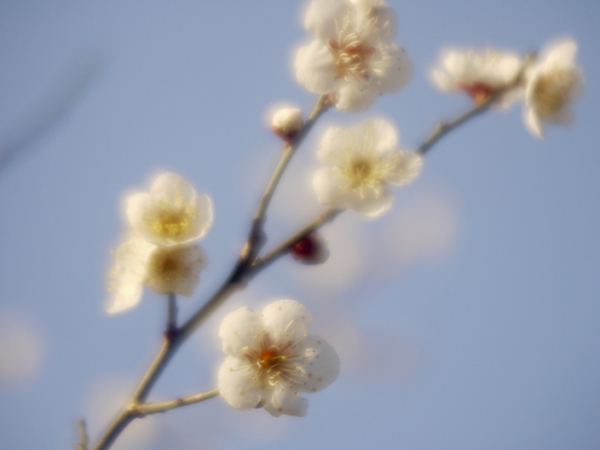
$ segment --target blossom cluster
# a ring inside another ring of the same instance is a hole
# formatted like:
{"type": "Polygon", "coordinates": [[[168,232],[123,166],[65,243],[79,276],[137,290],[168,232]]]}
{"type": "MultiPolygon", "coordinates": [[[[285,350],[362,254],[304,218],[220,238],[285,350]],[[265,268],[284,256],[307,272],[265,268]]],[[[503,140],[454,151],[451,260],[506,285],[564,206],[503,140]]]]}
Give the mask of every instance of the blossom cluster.
{"type": "Polygon", "coordinates": [[[109,313],[117,313],[131,308],[137,305],[141,298],[144,284],[160,294],[178,294],[186,296],[192,296],[199,280],[199,272],[207,264],[207,258],[201,247],[195,242],[203,237],[211,226],[213,218],[211,199],[206,195],[198,195],[192,186],[179,175],[171,173],[163,173],[156,178],[149,192],[134,193],[126,198],[126,216],[130,229],[125,240],[116,248],[114,265],[110,273],[111,283],[111,294],[106,308],[109,313]]]}
{"type": "Polygon", "coordinates": [[[470,96],[476,103],[482,104],[495,95],[501,94],[495,104],[506,108],[521,98],[524,104],[524,120],[527,128],[535,137],[544,138],[544,124],[556,124],[569,125],[573,119],[571,104],[582,95],[584,80],[582,70],[574,63],[578,45],[570,38],[562,38],[545,46],[532,64],[524,67],[525,62],[514,52],[488,48],[482,51],[471,49],[448,49],[442,52],[438,64],[430,73],[433,83],[444,92],[463,92],[470,96]]]}

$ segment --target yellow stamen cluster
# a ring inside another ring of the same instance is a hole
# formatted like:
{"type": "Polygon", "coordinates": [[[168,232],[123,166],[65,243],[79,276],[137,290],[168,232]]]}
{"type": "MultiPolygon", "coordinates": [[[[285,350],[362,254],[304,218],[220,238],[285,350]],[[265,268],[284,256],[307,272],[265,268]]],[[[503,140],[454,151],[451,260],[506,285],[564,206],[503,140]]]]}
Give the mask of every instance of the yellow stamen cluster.
{"type": "Polygon", "coordinates": [[[180,192],[176,192],[174,201],[170,201],[166,199],[158,199],[153,202],[154,204],[149,205],[149,209],[153,211],[157,211],[153,217],[148,218],[151,222],[152,228],[159,236],[167,238],[177,238],[185,236],[198,214],[196,210],[195,205],[188,203],[180,192]]]}
{"type": "Polygon", "coordinates": [[[276,386],[281,382],[288,382],[290,386],[300,384],[304,384],[302,380],[305,376],[303,371],[298,370],[298,366],[301,356],[296,354],[296,350],[298,342],[289,341],[281,342],[275,342],[269,333],[263,330],[255,338],[255,344],[251,347],[244,347],[244,355],[249,362],[249,366],[255,368],[255,372],[254,381],[261,383],[267,383],[272,386],[276,386]]]}
{"type": "Polygon", "coordinates": [[[365,130],[364,134],[357,139],[354,135],[348,137],[345,141],[345,147],[336,166],[344,181],[340,188],[343,190],[358,190],[360,194],[361,198],[365,198],[368,191],[374,191],[377,198],[382,191],[382,187],[386,183],[386,179],[396,171],[401,161],[401,155],[398,153],[383,156],[378,153],[372,138],[374,134],[369,130],[365,130]]]}

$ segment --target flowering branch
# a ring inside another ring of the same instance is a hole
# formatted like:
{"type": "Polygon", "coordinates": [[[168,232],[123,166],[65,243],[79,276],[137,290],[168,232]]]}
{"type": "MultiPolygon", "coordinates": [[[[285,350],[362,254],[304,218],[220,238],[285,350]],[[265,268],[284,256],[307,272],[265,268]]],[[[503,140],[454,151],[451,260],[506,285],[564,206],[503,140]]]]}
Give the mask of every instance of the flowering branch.
{"type": "MultiPolygon", "coordinates": [[[[189,319],[178,329],[175,320],[176,308],[173,295],[169,294],[169,313],[167,331],[163,337],[163,342],[157,354],[129,400],[93,448],[93,450],[107,449],[134,418],[138,417],[141,411],[149,405],[144,402],[146,398],[172,357],[183,342],[234,292],[244,287],[256,270],[251,268],[263,242],[263,227],[266,211],[277,186],[292,156],[316,121],[330,107],[327,95],[321,95],[302,129],[292,142],[284,147],[281,158],[265,190],[254,216],[250,233],[238,260],[229,276],[213,296],[189,319]]],[[[169,401],[166,410],[193,403],[218,395],[218,391],[209,391],[213,395],[178,405],[178,400],[169,401]]],[[[270,258],[269,263],[283,255],[284,251],[270,258]]],[[[156,413],[164,405],[157,407],[155,403],[156,413]]],[[[313,229],[321,225],[313,224],[313,229]]]]}
{"type": "Polygon", "coordinates": [[[330,104],[328,99],[328,95],[321,95],[304,125],[301,130],[292,141],[284,146],[280,160],[262,196],[258,207],[253,218],[252,228],[245,248],[242,257],[243,259],[252,260],[256,257],[261,248],[264,239],[262,229],[264,224],[266,211],[269,205],[276,188],[294,153],[319,117],[329,108],[330,104]]]}
{"type": "MultiPolygon", "coordinates": [[[[318,201],[329,208],[260,257],[266,239],[264,228],[268,206],[292,157],[321,115],[333,105],[341,111],[365,111],[381,94],[399,91],[412,77],[412,65],[404,50],[393,42],[395,15],[386,7],[364,9],[352,1],[342,1],[333,9],[321,0],[313,0],[306,13],[305,26],[316,38],[296,52],[295,65],[297,81],[320,96],[304,125],[299,109],[284,108],[273,117],[273,131],[285,141],[278,163],[259,201],[245,243],[231,272],[214,294],[180,327],[177,322],[176,294],[191,296],[207,259],[196,241],[203,237],[213,222],[212,203],[207,195],[197,195],[192,186],[176,174],[164,173],[156,179],[149,193],[136,193],[127,198],[127,217],[132,229],[131,237],[118,248],[114,277],[117,290],[108,312],[115,313],[134,306],[140,299],[144,283],[160,294],[168,294],[167,325],[160,348],[129,400],[92,449],[107,449],[132,420],[220,396],[236,409],[251,409],[261,406],[272,415],[304,415],[308,403],[300,394],[323,389],[337,377],[340,365],[336,352],[322,339],[307,332],[312,317],[306,308],[295,300],[283,299],[266,306],[260,314],[243,307],[227,315],[218,331],[227,357],[218,371],[218,389],[161,402],[146,403],[147,396],[178,349],[235,291],[243,289],[256,274],[287,253],[310,240],[311,234],[347,209],[371,218],[386,212],[395,200],[390,187],[407,185],[420,174],[423,156],[445,135],[493,106],[505,103],[527,83],[525,99],[528,127],[541,137],[542,122],[555,123],[568,120],[570,102],[578,93],[584,79],[573,61],[577,46],[569,40],[556,45],[536,68],[528,70],[534,56],[522,59],[507,53],[449,53],[433,79],[444,90],[464,92],[475,100],[475,106],[451,121],[439,123],[415,152],[398,149],[395,125],[383,119],[368,119],[350,128],[332,127],[324,134],[317,155],[323,165],[312,178],[318,201]],[[461,73],[476,68],[475,73],[461,73]]],[[[83,425],[80,448],[88,447],[83,425]]]]}
{"type": "Polygon", "coordinates": [[[528,55],[513,80],[504,87],[498,90],[488,97],[482,102],[476,105],[467,111],[461,114],[451,121],[438,123],[432,132],[416,150],[420,155],[424,155],[444,136],[475,117],[485,112],[503,96],[513,89],[518,89],[522,82],[524,74],[534,59],[534,55],[528,55]]]}

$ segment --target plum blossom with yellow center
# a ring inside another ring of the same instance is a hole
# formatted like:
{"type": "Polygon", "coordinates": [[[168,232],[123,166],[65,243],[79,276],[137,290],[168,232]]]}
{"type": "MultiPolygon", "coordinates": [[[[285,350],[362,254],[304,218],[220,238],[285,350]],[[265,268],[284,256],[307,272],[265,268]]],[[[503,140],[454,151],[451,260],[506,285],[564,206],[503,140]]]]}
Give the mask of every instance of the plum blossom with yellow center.
{"type": "Polygon", "coordinates": [[[260,314],[243,307],[228,314],[220,325],[219,334],[224,352],[228,355],[218,370],[218,388],[223,399],[234,408],[246,410],[261,406],[276,418],[282,414],[300,416],[305,416],[308,404],[307,400],[301,395],[305,392],[315,392],[324,388],[337,378],[339,371],[339,359],[334,349],[320,337],[307,333],[312,321],[311,313],[301,304],[293,300],[280,300],[267,305],[260,314]]]}
{"type": "Polygon", "coordinates": [[[166,294],[173,293],[188,297],[192,296],[199,282],[200,271],[206,266],[208,259],[205,253],[198,244],[186,244],[178,246],[160,247],[145,241],[138,233],[130,233],[129,237],[120,244],[114,253],[114,262],[109,274],[109,296],[107,300],[106,309],[109,314],[119,313],[135,307],[141,300],[144,284],[159,294],[166,294]]]}
{"type": "Polygon", "coordinates": [[[575,60],[577,49],[576,42],[568,38],[564,38],[547,45],[540,53],[537,63],[528,70],[525,98],[524,120],[529,131],[535,136],[540,138],[544,137],[544,124],[570,125],[573,120],[572,103],[582,95],[584,83],[584,77],[581,68],[576,65],[575,60]]]}
{"type": "Polygon", "coordinates": [[[295,58],[295,71],[299,83],[309,90],[319,94],[331,94],[338,109],[349,112],[365,111],[381,94],[397,92],[410,81],[413,71],[412,64],[404,49],[392,42],[397,30],[397,21],[394,11],[382,0],[311,0],[306,13],[304,23],[306,29],[315,39],[310,43],[299,48],[295,58]]]}
{"type": "Polygon", "coordinates": [[[173,173],[163,173],[156,178],[152,185],[149,193],[145,192],[136,193],[129,196],[126,201],[126,214],[131,227],[139,233],[149,242],[162,246],[178,245],[194,241],[203,237],[210,227],[213,219],[212,205],[209,197],[204,194],[198,195],[194,189],[188,182],[178,175],[173,173]]]}
{"type": "MultiPolygon", "coordinates": [[[[430,72],[430,79],[440,90],[448,92],[460,92],[465,93],[473,99],[475,103],[480,104],[484,102],[501,89],[516,80],[522,65],[520,57],[512,52],[488,48],[484,50],[451,48],[443,50],[436,65],[430,72]]],[[[520,89],[515,89],[502,96],[499,105],[504,107],[508,106],[522,94],[520,89]]]]}
{"type": "Polygon", "coordinates": [[[401,186],[409,183],[417,177],[422,167],[422,157],[415,152],[397,149],[397,132],[391,123],[383,119],[368,119],[351,128],[333,127],[328,129],[322,139],[317,155],[324,166],[316,172],[313,178],[313,186],[320,202],[334,208],[349,208],[363,215],[374,217],[388,210],[394,201],[389,185],[401,186]]]}

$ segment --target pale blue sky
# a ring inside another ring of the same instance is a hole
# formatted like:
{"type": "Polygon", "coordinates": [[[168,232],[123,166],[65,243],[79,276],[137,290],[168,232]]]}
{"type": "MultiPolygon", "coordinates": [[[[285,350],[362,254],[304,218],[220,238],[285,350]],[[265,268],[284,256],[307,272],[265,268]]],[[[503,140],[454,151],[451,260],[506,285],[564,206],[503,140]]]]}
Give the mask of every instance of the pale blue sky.
{"type": "MultiPolygon", "coordinates": [[[[466,99],[437,93],[425,77],[441,48],[449,45],[498,46],[526,53],[559,36],[570,35],[581,45],[578,60],[586,75],[586,95],[575,105],[576,123],[570,128],[550,128],[545,142],[538,141],[523,128],[520,104],[505,112],[490,112],[444,139],[428,154],[422,175],[412,186],[397,190],[394,211],[372,223],[345,213],[324,233],[331,240],[332,260],[323,267],[301,267],[287,260],[278,262],[235,298],[178,355],[150,398],[163,399],[212,388],[221,355],[215,333],[220,317],[242,303],[257,308],[270,299],[289,297],[305,303],[315,315],[315,331],[339,349],[343,367],[339,379],[324,391],[310,396],[307,418],[272,418],[264,411],[236,412],[218,398],[152,418],[146,441],[139,425],[126,432],[114,449],[324,449],[328,448],[469,449],[597,449],[600,445],[600,213],[598,100],[600,3],[593,1],[389,1],[401,20],[397,42],[405,47],[415,66],[415,77],[401,93],[382,97],[366,115],[328,113],[302,147],[274,203],[267,229],[272,244],[320,210],[305,179],[317,163],[314,154],[318,135],[328,123],[353,123],[372,114],[382,115],[397,123],[405,147],[417,146],[438,120],[450,118],[468,106],[466,99]]],[[[279,143],[264,126],[263,113],[272,103],[291,100],[307,111],[316,97],[295,83],[290,64],[293,48],[308,38],[300,23],[301,1],[53,1],[0,1],[0,146],[4,146],[31,132],[45,111],[86,73],[95,77],[63,116],[0,173],[0,337],[13,348],[43,352],[37,369],[23,380],[0,379],[0,447],[10,449],[65,449],[76,444],[75,418],[85,415],[93,439],[116,411],[119,393],[129,393],[157,348],[165,310],[162,298],[147,291],[139,308],[112,318],[102,312],[110,253],[123,230],[119,207],[121,192],[144,185],[151,174],[163,168],[180,173],[214,200],[215,222],[202,244],[210,259],[195,299],[181,301],[181,316],[188,316],[219,285],[237,255],[266,176],[276,163],[279,143]]]]}

